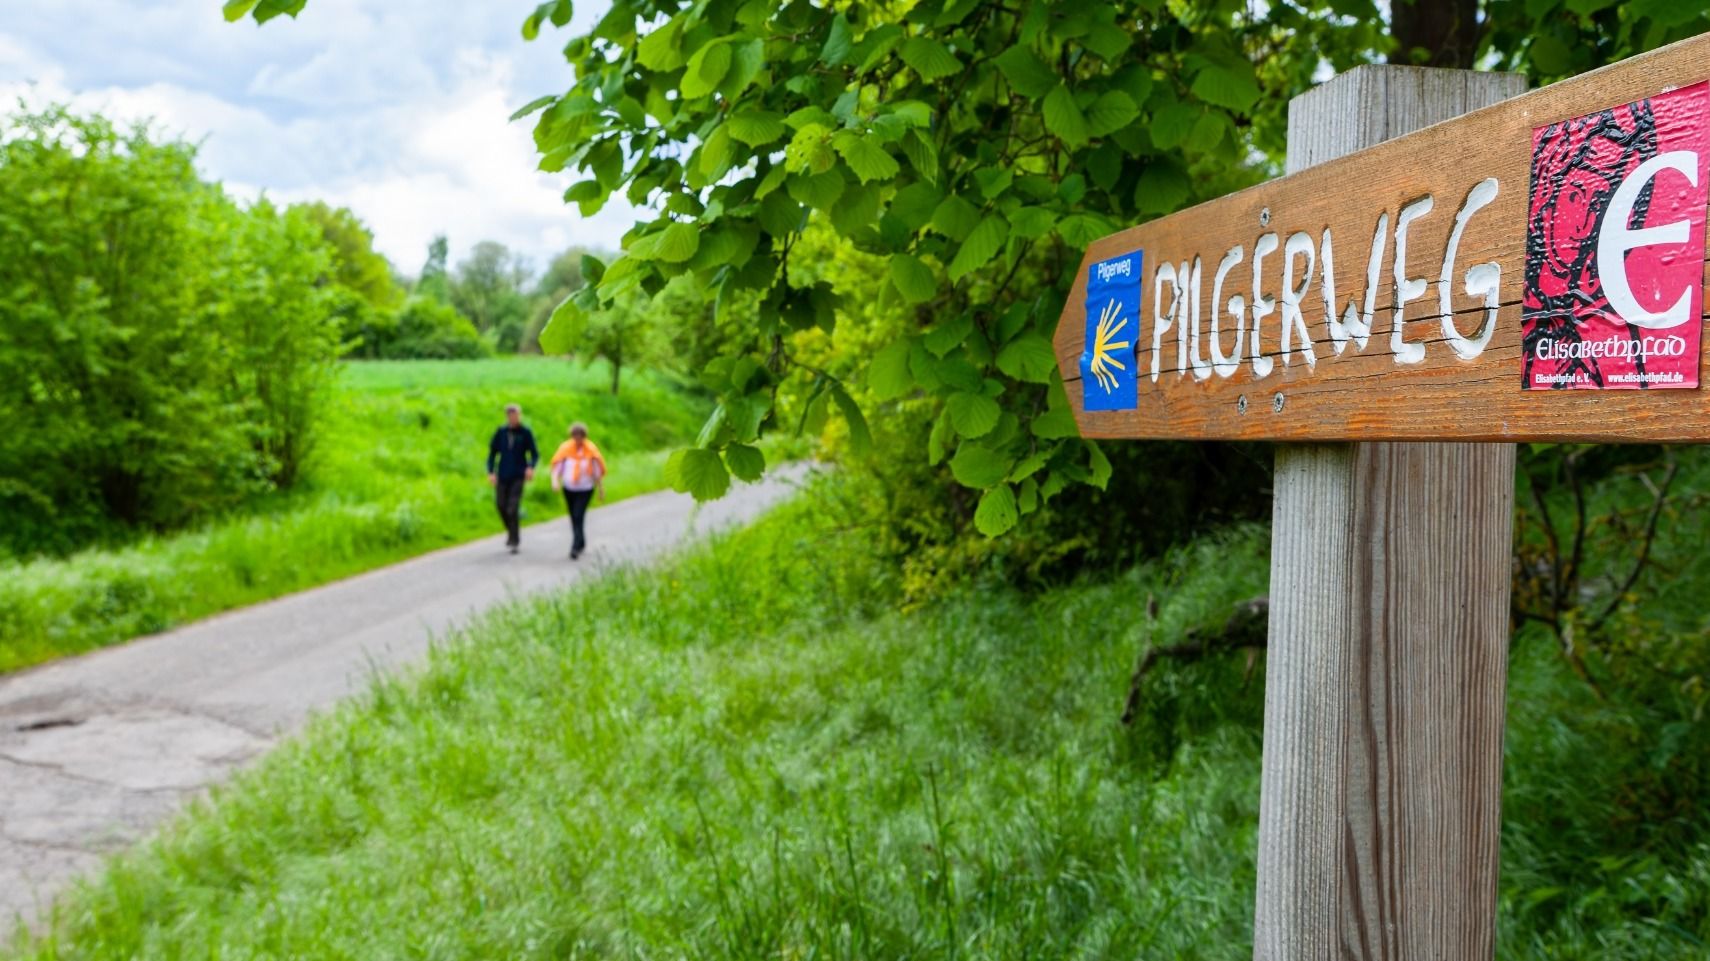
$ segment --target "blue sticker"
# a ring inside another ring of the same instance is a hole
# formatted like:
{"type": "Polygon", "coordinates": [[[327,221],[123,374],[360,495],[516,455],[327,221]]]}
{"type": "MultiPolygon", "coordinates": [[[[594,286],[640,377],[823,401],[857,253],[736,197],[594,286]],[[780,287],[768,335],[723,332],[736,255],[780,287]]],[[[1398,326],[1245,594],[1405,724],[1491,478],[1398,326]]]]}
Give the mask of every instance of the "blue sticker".
{"type": "Polygon", "coordinates": [[[1096,263],[1090,267],[1085,304],[1086,323],[1085,346],[1080,359],[1084,409],[1089,411],[1112,410],[1134,410],[1137,406],[1137,352],[1141,298],[1142,250],[1096,263]]]}

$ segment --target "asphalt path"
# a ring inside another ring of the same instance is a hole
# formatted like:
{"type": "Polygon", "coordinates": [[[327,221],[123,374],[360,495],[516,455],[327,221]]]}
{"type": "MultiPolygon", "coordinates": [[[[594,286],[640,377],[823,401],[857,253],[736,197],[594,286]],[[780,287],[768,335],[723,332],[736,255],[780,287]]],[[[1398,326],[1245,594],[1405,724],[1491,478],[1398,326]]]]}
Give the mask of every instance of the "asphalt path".
{"type": "Polygon", "coordinates": [[[569,528],[562,517],[525,528],[521,554],[509,555],[500,534],[114,647],[0,678],[0,941],[13,924],[42,916],[52,897],[76,876],[97,868],[105,855],[131,844],[201,793],[300,728],[312,714],[365,687],[375,675],[420,661],[433,641],[496,603],[573,583],[616,564],[647,561],[699,535],[750,520],[795,490],[806,470],[787,468],[698,508],[687,496],[666,492],[644,495],[589,511],[590,550],[577,562],[568,561],[569,528]]]}

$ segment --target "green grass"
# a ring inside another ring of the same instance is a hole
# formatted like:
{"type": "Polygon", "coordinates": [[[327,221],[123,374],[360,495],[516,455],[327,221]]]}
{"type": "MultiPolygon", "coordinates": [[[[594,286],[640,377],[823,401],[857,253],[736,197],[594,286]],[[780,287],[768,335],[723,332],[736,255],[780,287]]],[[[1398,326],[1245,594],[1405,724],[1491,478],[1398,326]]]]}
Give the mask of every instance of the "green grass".
{"type": "MultiPolygon", "coordinates": [[[[547,458],[573,419],[585,420],[612,467],[607,494],[614,499],[661,488],[666,449],[692,439],[709,406],[649,372],[631,373],[619,397],[609,394],[609,375],[603,365],[588,367],[547,359],[510,358],[479,361],[407,361],[347,363],[327,406],[323,431],[304,484],[287,495],[258,501],[236,515],[211,521],[201,529],[56,559],[0,564],[0,672],[165,629],[215,612],[274,597],[498,530],[484,468],[486,445],[507,401],[520,402],[547,458]]],[[[541,473],[525,500],[525,520],[560,516],[564,508],[541,473]]]]}
{"type": "MultiPolygon", "coordinates": [[[[894,573],[869,553],[868,539],[823,487],[764,522],[646,572],[622,572],[563,594],[502,607],[438,648],[419,677],[381,681],[66,898],[41,940],[14,945],[18,959],[636,958],[1249,958],[1263,682],[1243,682],[1239,655],[1158,669],[1135,727],[1116,723],[1138,647],[1224,618],[1231,604],[1261,591],[1267,574],[1262,531],[1232,531],[1108,579],[1031,595],[985,583],[912,614],[893,611],[894,573]],[[1148,594],[1161,600],[1157,622],[1142,618],[1148,594]]],[[[1608,736],[1589,692],[1544,645],[1526,644],[1515,655],[1509,731],[1499,958],[1701,960],[1710,926],[1710,829],[1700,821],[1679,842],[1612,858],[1621,782],[1650,756],[1608,736]]]]}

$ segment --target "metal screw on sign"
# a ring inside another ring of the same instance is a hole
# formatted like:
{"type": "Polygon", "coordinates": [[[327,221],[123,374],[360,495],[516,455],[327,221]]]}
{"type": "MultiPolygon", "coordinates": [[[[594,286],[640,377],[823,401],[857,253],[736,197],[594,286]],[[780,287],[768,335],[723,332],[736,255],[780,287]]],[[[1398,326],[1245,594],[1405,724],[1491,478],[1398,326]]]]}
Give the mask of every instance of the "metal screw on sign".
{"type": "Polygon", "coordinates": [[[1279,392],[1273,396],[1273,412],[1280,413],[1284,410],[1285,398],[1283,393],[1279,392]]]}
{"type": "Polygon", "coordinates": [[[1248,402],[1246,396],[1244,395],[1239,395],[1236,404],[1238,413],[1243,415],[1246,413],[1248,406],[1248,402]]]}
{"type": "Polygon", "coordinates": [[[1271,220],[1271,212],[1267,206],[1261,210],[1259,217],[1259,223],[1261,227],[1268,227],[1271,220]]]}

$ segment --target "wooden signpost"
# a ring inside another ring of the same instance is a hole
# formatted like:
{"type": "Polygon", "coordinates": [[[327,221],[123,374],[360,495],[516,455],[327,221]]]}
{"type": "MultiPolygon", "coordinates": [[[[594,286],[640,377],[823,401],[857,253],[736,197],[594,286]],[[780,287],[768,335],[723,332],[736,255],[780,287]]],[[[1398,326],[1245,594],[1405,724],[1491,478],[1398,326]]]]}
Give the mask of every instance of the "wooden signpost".
{"type": "Polygon", "coordinates": [[[1508,440],[1691,442],[1710,438],[1710,400],[1698,385],[1704,352],[1705,220],[1710,170],[1710,35],[1527,94],[1517,75],[1370,66],[1342,75],[1290,103],[1288,176],[1094,242],[1057,329],[1056,351],[1082,434],[1096,438],[1271,439],[1277,446],[1254,958],[1260,960],[1493,958],[1515,452],[1508,440]]]}
{"type": "MultiPolygon", "coordinates": [[[[1097,241],[1091,246],[1057,331],[1056,350],[1081,431],[1087,437],[1295,440],[1661,441],[1710,437],[1710,394],[1694,389],[1700,360],[1710,343],[1697,336],[1705,275],[1704,208],[1710,36],[1702,37],[1481,109],[1097,241]],[[1112,323],[1100,371],[1111,371],[1134,398],[1114,397],[1093,373],[1101,308],[1087,314],[1089,280],[1097,293],[1100,267],[1139,299],[1138,315],[1125,312],[1112,323]],[[1616,312],[1632,320],[1615,338],[1576,338],[1584,312],[1616,312]],[[1570,376],[1588,367],[1603,389],[1526,389],[1524,375],[1570,376]],[[1529,288],[1539,293],[1530,353],[1521,319],[1529,288]],[[1534,190],[1534,140],[1554,125],[1561,145],[1543,144],[1538,188],[1534,190]],[[1614,379],[1674,373],[1688,365],[1692,375],[1681,383],[1614,379]],[[1681,325],[1678,298],[1690,286],[1693,325],[1681,325]]],[[[1376,105],[1342,104],[1372,118],[1380,137],[1396,136],[1395,119],[1370,114],[1376,105]]],[[[1438,77],[1444,91],[1474,81],[1438,77]]]]}

